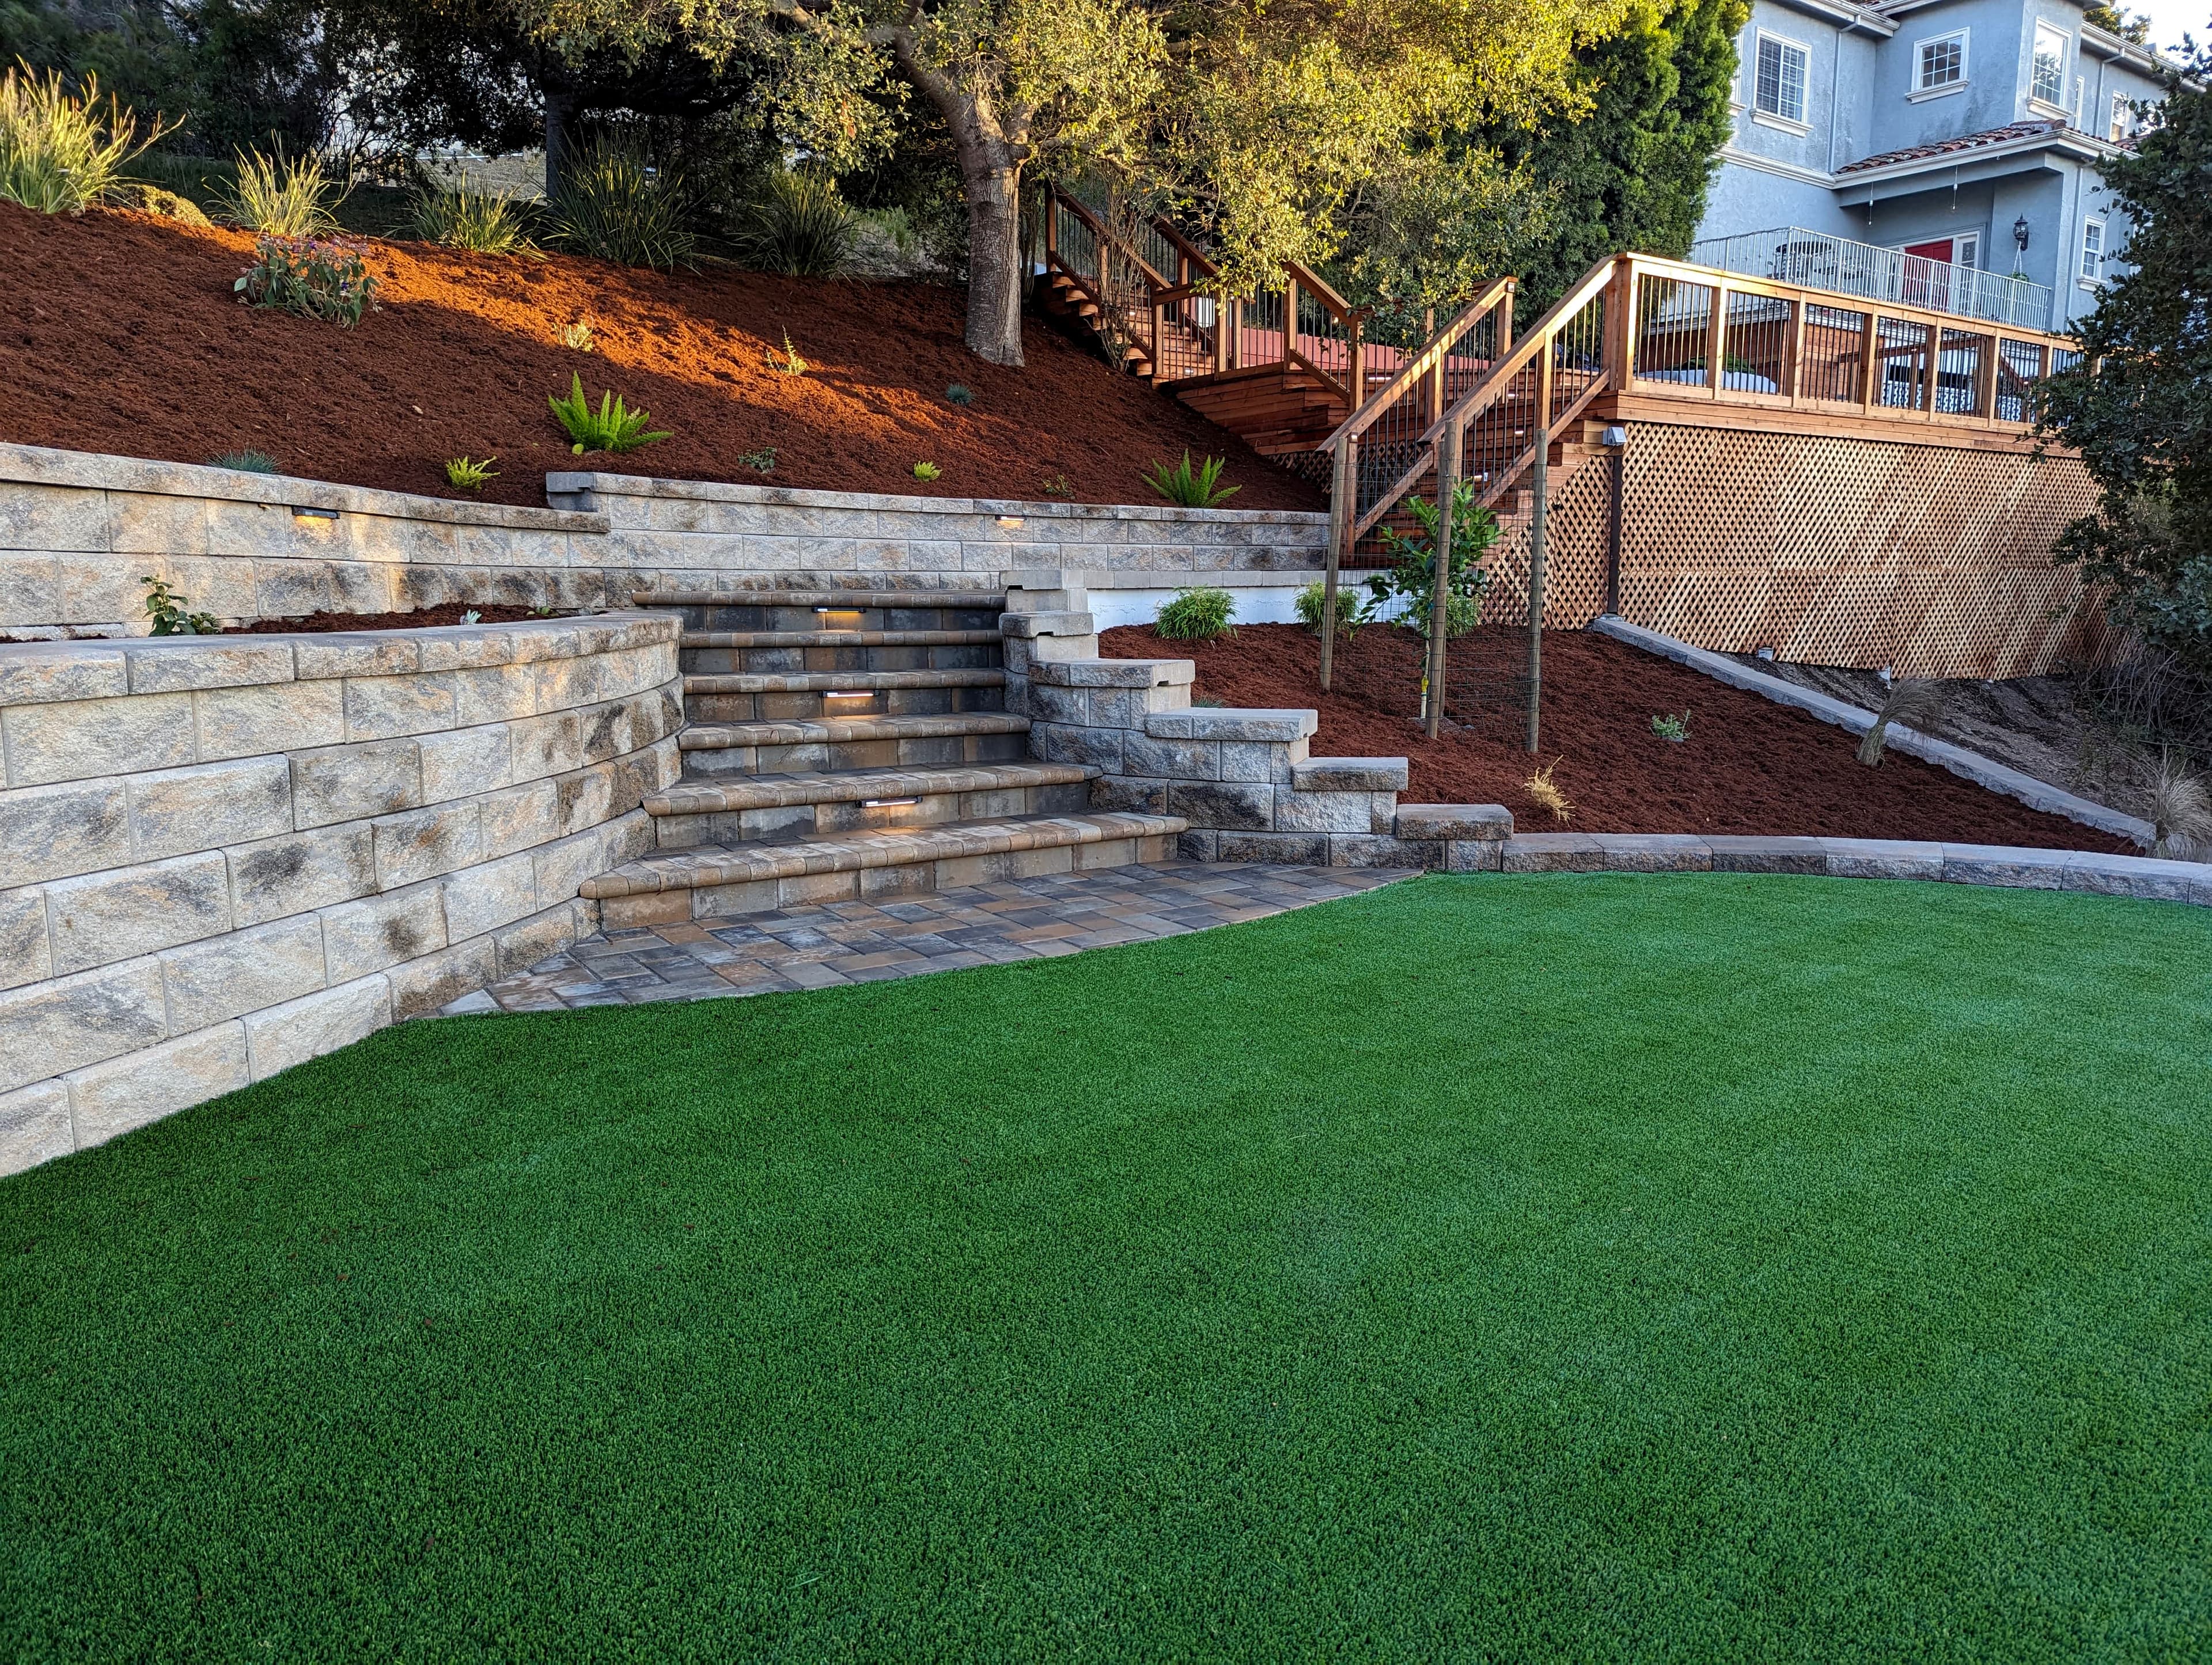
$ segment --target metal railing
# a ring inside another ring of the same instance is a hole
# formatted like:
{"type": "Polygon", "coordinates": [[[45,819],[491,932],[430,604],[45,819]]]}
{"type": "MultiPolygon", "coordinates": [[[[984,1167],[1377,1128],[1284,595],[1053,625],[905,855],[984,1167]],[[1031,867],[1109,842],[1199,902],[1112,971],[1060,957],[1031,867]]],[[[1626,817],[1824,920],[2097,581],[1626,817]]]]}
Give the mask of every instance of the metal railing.
{"type": "Polygon", "coordinates": [[[2023,278],[1984,271],[1795,227],[1784,227],[1700,240],[1690,248],[1688,264],[1883,302],[1888,302],[2040,331],[2052,317],[2053,290],[2023,278]]]}

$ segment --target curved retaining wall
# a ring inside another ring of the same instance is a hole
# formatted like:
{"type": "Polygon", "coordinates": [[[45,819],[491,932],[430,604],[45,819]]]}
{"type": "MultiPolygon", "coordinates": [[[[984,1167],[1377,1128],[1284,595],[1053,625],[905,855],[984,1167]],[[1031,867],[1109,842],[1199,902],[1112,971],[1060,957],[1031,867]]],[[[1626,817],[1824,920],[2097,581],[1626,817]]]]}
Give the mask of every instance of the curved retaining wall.
{"type": "Polygon", "coordinates": [[[81,1148],[341,1046],[394,1020],[426,1013],[595,930],[596,906],[577,898],[580,881],[641,854],[652,842],[640,799],[676,779],[682,709],[675,617],[635,612],[511,624],[356,634],[179,638],[0,646],[0,1173],[81,1148]]]}

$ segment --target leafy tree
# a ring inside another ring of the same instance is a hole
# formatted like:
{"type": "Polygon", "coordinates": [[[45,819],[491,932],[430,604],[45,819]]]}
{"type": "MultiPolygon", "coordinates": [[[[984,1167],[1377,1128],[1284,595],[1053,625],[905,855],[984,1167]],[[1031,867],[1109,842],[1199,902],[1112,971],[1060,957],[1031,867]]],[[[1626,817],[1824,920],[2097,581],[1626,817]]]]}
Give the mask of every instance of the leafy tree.
{"type": "Polygon", "coordinates": [[[2085,7],[2083,15],[2086,21],[2136,45],[2148,45],[2153,21],[2150,17],[2142,13],[2125,14],[2112,5],[2099,3],[2085,7]]]}
{"type": "Polygon", "coordinates": [[[1702,217],[1718,151],[1731,131],[1730,96],[1739,68],[1735,41],[1748,15],[1747,0],[1639,0],[1618,33],[1578,52],[1575,74],[1589,100],[1581,119],[1551,121],[1533,131],[1494,126],[1484,137],[1551,197],[1547,233],[1517,265],[1522,283],[1516,310],[1533,319],[1593,264],[1610,253],[1626,249],[1678,258],[1686,253],[1702,217]]]}
{"type": "Polygon", "coordinates": [[[2112,587],[2113,615],[2152,647],[2171,653],[2197,677],[2212,676],[2212,94],[2203,88],[2212,70],[2212,48],[2196,52],[2184,80],[2171,86],[2160,124],[2100,168],[2109,198],[2133,228],[2121,256],[2130,269],[2107,287],[2080,330],[2084,368],[2047,382],[2041,411],[2043,431],[2078,452],[2100,489],[2098,512],[2070,526],[2059,542],[2059,559],[2081,564],[2089,580],[2112,587]]]}

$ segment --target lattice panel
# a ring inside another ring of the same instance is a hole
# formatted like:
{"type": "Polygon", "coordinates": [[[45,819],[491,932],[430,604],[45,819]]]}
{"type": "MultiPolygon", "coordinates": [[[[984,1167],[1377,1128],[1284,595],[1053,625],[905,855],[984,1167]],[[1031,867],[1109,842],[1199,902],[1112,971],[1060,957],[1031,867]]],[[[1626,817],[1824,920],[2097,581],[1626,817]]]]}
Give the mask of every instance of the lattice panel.
{"type": "MultiPolygon", "coordinates": [[[[2093,507],[2094,488],[2075,459],[1806,434],[1635,424],[1626,453],[1621,611],[1626,617],[1705,647],[1735,653],[1771,647],[1784,659],[1866,668],[1893,665],[1900,675],[1993,678],[2044,673],[2062,661],[2092,662],[2106,649],[2100,613],[2075,569],[2055,567],[2049,551],[2061,529],[2093,507]]],[[[1546,624],[1579,628],[1602,610],[1610,507],[1608,464],[1597,458],[1579,467],[1555,490],[1547,532],[1546,624]]],[[[1527,622],[1528,526],[1519,516],[1506,524],[1485,617],[1498,623],[1527,622]]]]}

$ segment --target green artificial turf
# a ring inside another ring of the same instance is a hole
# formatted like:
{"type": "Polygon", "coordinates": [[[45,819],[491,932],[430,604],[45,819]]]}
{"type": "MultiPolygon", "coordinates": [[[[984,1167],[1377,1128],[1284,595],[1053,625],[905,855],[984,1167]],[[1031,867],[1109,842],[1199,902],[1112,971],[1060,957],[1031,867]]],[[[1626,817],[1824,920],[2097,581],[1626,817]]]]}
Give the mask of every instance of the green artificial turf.
{"type": "Polygon", "coordinates": [[[0,1655],[11,1658],[534,1660],[1138,1657],[2185,1658],[2212,1646],[2212,914],[2081,896],[1809,879],[1430,878],[1256,924],[1119,951],[815,994],[414,1024],[0,1187],[0,1655]]]}

